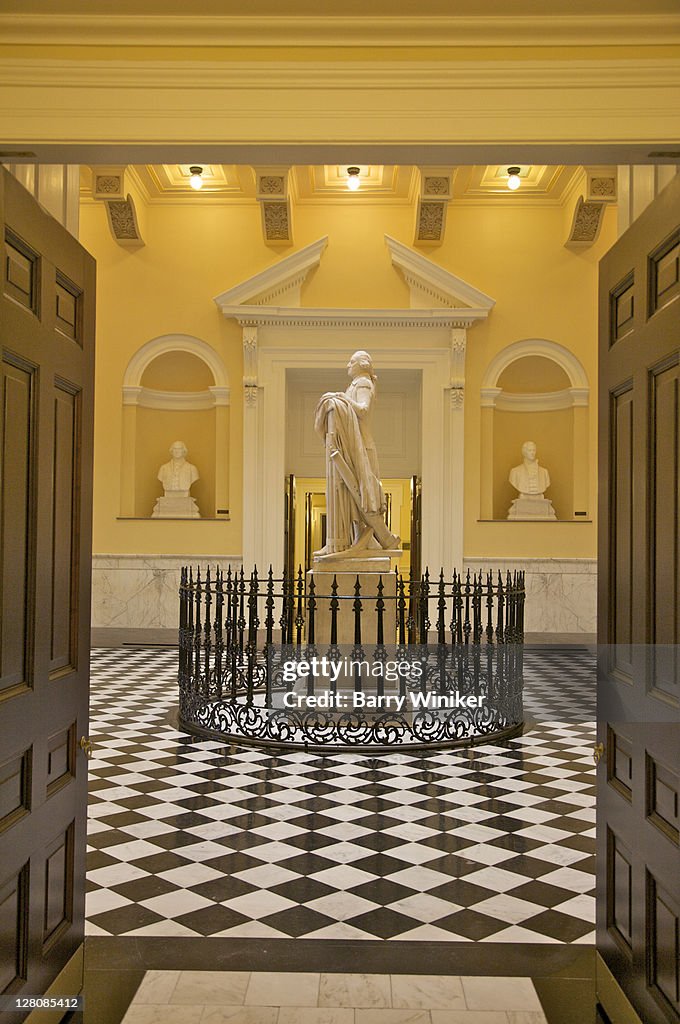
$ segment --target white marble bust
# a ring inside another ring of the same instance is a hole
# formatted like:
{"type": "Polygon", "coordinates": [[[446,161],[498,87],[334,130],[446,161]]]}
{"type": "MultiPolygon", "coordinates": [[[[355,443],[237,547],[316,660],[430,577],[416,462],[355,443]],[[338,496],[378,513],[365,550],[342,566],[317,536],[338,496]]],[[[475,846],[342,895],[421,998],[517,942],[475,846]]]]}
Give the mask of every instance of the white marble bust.
{"type": "Polygon", "coordinates": [[[174,441],[169,450],[171,459],[159,468],[157,478],[163,484],[164,496],[157,499],[152,514],[153,518],[200,518],[200,513],[195,500],[190,494],[190,488],[199,478],[199,473],[196,467],[187,461],[188,450],[183,441],[174,441]]]}
{"type": "Polygon", "coordinates": [[[550,476],[548,470],[539,464],[537,457],[537,447],[534,441],[525,441],[521,449],[523,460],[521,464],[512,468],[509,475],[509,482],[519,493],[519,497],[513,501],[508,513],[508,519],[532,519],[555,520],[556,516],[551,500],[545,498],[544,493],[550,485],[550,476]]]}
{"type": "Polygon", "coordinates": [[[171,459],[160,467],[158,473],[158,478],[163,485],[165,495],[188,496],[191,487],[195,481],[199,479],[199,474],[197,468],[186,460],[188,450],[183,441],[174,441],[170,448],[171,459]]]}
{"type": "Polygon", "coordinates": [[[520,497],[543,497],[545,491],[550,485],[550,477],[547,469],[539,465],[537,458],[537,447],[534,441],[526,441],[522,446],[521,452],[523,459],[523,463],[511,469],[509,479],[513,487],[520,492],[520,497]]]}

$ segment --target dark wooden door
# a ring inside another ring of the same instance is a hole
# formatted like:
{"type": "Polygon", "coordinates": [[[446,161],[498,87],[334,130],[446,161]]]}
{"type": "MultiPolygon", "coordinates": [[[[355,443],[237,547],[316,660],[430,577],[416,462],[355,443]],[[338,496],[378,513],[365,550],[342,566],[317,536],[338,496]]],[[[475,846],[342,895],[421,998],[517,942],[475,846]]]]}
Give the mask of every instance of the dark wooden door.
{"type": "MultiPolygon", "coordinates": [[[[599,428],[600,432],[598,738],[604,750],[598,773],[598,952],[645,1024],[680,1020],[678,785],[680,774],[680,744],[678,688],[680,501],[678,470],[680,458],[680,179],[678,175],[600,262],[600,373],[599,428]]],[[[601,988],[604,1009],[612,997],[601,988]]],[[[612,1020],[620,1019],[610,1006],[612,1020]]]]}
{"type": "MultiPolygon", "coordinates": [[[[0,216],[4,245],[0,325],[2,368],[0,419],[0,862],[0,992],[15,995],[44,993],[83,942],[87,763],[85,751],[88,727],[95,261],[4,169],[0,169],[0,216]]],[[[1,1014],[5,1024],[25,1019],[23,1013],[1,1014]]]]}

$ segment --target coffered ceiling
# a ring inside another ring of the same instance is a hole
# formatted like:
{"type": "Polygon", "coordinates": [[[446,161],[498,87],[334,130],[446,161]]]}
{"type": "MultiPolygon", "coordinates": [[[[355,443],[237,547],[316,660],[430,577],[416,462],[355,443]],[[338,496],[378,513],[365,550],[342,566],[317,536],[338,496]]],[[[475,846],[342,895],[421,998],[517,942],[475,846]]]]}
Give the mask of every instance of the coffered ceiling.
{"type": "MultiPolygon", "coordinates": [[[[347,189],[347,168],[350,164],[293,166],[290,170],[289,185],[291,199],[297,204],[340,202],[364,203],[387,202],[409,205],[415,204],[421,185],[421,170],[418,166],[376,165],[359,165],[361,186],[355,193],[347,189]]],[[[521,188],[513,193],[507,189],[508,164],[441,168],[451,179],[451,203],[496,203],[500,202],[562,204],[583,176],[583,168],[574,166],[520,165],[521,188]]],[[[203,188],[198,193],[190,187],[190,164],[133,165],[127,172],[136,182],[145,200],[151,204],[181,202],[252,202],[256,200],[256,169],[245,165],[201,163],[197,158],[196,163],[202,167],[203,188]]],[[[81,173],[81,191],[85,197],[91,194],[92,170],[84,167],[81,173]]]]}

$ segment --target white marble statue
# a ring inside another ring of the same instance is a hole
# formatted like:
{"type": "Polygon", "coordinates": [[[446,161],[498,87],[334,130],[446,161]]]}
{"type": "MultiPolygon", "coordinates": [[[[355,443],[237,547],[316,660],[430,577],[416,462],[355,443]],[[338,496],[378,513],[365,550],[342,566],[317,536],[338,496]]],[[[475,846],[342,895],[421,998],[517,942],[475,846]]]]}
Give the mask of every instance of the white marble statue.
{"type": "Polygon", "coordinates": [[[352,558],[390,551],[400,552],[400,540],[388,530],[384,520],[385,500],[380,480],[376,448],[371,431],[371,414],[376,391],[371,355],[364,351],[356,351],[350,359],[347,368],[351,381],[345,392],[328,392],[321,397],[315,412],[315,429],[326,444],[326,545],[314,555],[316,559],[352,558]]]}
{"type": "Polygon", "coordinates": [[[556,515],[551,501],[543,496],[550,485],[550,477],[547,469],[539,464],[537,458],[537,447],[534,441],[525,441],[521,449],[523,460],[522,464],[512,468],[509,477],[509,482],[519,493],[519,497],[513,500],[508,513],[508,519],[536,519],[555,520],[556,515]]]}
{"type": "Polygon", "coordinates": [[[186,460],[188,450],[183,441],[174,441],[169,450],[171,459],[160,467],[157,478],[163,484],[164,496],[157,499],[151,517],[168,518],[200,518],[200,513],[195,500],[190,494],[190,487],[200,478],[197,468],[186,460]]]}

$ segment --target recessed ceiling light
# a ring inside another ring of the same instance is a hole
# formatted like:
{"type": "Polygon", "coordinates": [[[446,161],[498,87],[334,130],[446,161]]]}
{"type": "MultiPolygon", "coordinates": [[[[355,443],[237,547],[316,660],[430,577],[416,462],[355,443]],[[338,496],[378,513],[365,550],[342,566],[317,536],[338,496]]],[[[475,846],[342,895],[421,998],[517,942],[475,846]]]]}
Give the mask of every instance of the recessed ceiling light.
{"type": "Polygon", "coordinates": [[[510,190],[515,191],[520,187],[521,181],[519,176],[520,174],[520,166],[510,166],[507,170],[508,175],[507,186],[510,190]]]}
{"type": "Polygon", "coordinates": [[[203,186],[203,181],[202,177],[203,167],[196,165],[192,165],[189,169],[191,176],[189,182],[193,190],[200,190],[203,186]]]}
{"type": "Polygon", "coordinates": [[[351,191],[357,191],[360,187],[360,168],[356,166],[351,166],[347,168],[347,188],[351,191]]]}

